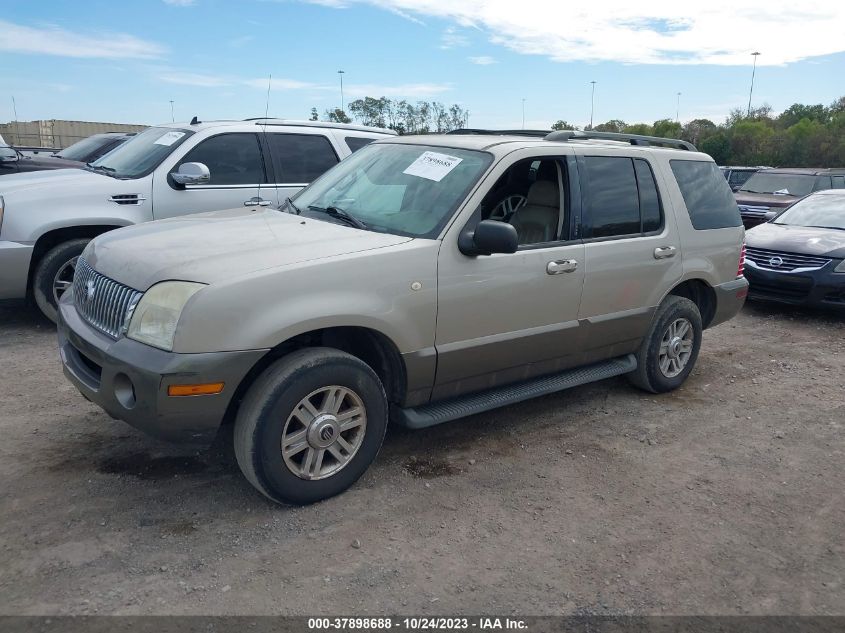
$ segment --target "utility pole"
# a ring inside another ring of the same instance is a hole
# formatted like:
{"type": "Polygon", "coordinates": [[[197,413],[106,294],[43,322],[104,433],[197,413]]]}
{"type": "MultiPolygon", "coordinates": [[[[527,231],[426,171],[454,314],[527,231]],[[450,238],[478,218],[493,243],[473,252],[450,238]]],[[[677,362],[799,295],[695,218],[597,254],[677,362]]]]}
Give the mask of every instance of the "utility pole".
{"type": "Polygon", "coordinates": [[[590,130],[594,129],[593,128],[594,106],[595,86],[597,82],[595,81],[591,81],[592,86],[591,97],[591,103],[590,126],[590,130]]]}
{"type": "Polygon", "coordinates": [[[682,93],[681,92],[677,92],[677,99],[676,118],[676,122],[680,123],[679,122],[679,118],[680,98],[682,93]]]}
{"type": "Polygon", "coordinates": [[[526,99],[522,97],[522,128],[524,131],[525,127],[525,105],[526,99]]]}
{"type": "Polygon", "coordinates": [[[754,60],[752,73],[751,84],[749,94],[749,99],[748,103],[747,116],[750,117],[751,105],[755,75],[756,73],[756,65],[757,57],[762,53],[758,52],[754,52],[752,55],[754,60]]]}
{"type": "Polygon", "coordinates": [[[171,108],[171,114],[172,122],[175,122],[174,107],[174,100],[169,100],[169,101],[171,108]]]}
{"type": "Polygon", "coordinates": [[[14,96],[12,94],[11,98],[12,102],[15,121],[15,126],[17,138],[17,144],[19,145],[24,144],[21,142],[20,127],[18,117],[16,109],[16,104],[14,96]]]}
{"type": "Polygon", "coordinates": [[[346,72],[343,70],[338,70],[337,73],[339,74],[340,78],[341,105],[341,110],[345,115],[345,107],[343,89],[343,76],[346,72]]]}

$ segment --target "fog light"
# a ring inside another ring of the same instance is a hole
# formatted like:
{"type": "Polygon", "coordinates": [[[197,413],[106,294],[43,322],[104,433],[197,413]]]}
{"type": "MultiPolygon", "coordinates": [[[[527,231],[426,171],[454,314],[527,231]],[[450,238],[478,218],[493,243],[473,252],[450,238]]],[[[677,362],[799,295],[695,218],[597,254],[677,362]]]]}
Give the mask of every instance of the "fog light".
{"type": "Polygon", "coordinates": [[[119,372],[114,378],[113,384],[115,397],[122,406],[127,409],[133,409],[136,403],[136,397],[133,383],[127,375],[119,372]]]}
{"type": "Polygon", "coordinates": [[[224,387],[224,382],[219,382],[215,383],[190,384],[186,385],[172,385],[168,386],[168,395],[173,397],[180,396],[213,395],[221,393],[224,387]]]}

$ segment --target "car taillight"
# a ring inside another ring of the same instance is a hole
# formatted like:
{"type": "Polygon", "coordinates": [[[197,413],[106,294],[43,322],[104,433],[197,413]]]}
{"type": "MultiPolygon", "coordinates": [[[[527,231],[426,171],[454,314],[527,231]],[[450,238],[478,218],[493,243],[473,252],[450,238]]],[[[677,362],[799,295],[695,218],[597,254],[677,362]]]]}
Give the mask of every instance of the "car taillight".
{"type": "Polygon", "coordinates": [[[746,246],[745,241],[743,241],[740,254],[738,265],[737,278],[743,277],[744,273],[745,260],[746,256],[746,246]]]}

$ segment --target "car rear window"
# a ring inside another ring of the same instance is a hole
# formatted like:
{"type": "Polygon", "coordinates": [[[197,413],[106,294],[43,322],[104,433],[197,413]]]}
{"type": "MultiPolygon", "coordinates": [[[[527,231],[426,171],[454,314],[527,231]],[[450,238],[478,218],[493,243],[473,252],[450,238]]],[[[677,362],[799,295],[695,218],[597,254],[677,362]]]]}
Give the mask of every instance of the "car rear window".
{"type": "Polygon", "coordinates": [[[715,163],[707,161],[671,160],[670,164],[682,195],[694,228],[698,230],[703,230],[741,226],[742,222],[736,201],[727,183],[715,163]]]}

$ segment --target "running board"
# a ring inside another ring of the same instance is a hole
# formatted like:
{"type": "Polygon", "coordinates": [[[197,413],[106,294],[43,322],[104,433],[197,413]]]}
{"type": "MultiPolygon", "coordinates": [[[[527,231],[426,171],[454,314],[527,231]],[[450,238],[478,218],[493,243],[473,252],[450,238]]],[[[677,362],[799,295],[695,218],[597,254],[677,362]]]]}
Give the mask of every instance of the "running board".
{"type": "Polygon", "coordinates": [[[395,409],[395,421],[405,427],[413,429],[425,428],[523,401],[589,383],[632,372],[638,367],[634,354],[625,356],[535,379],[414,408],[395,409]]]}

